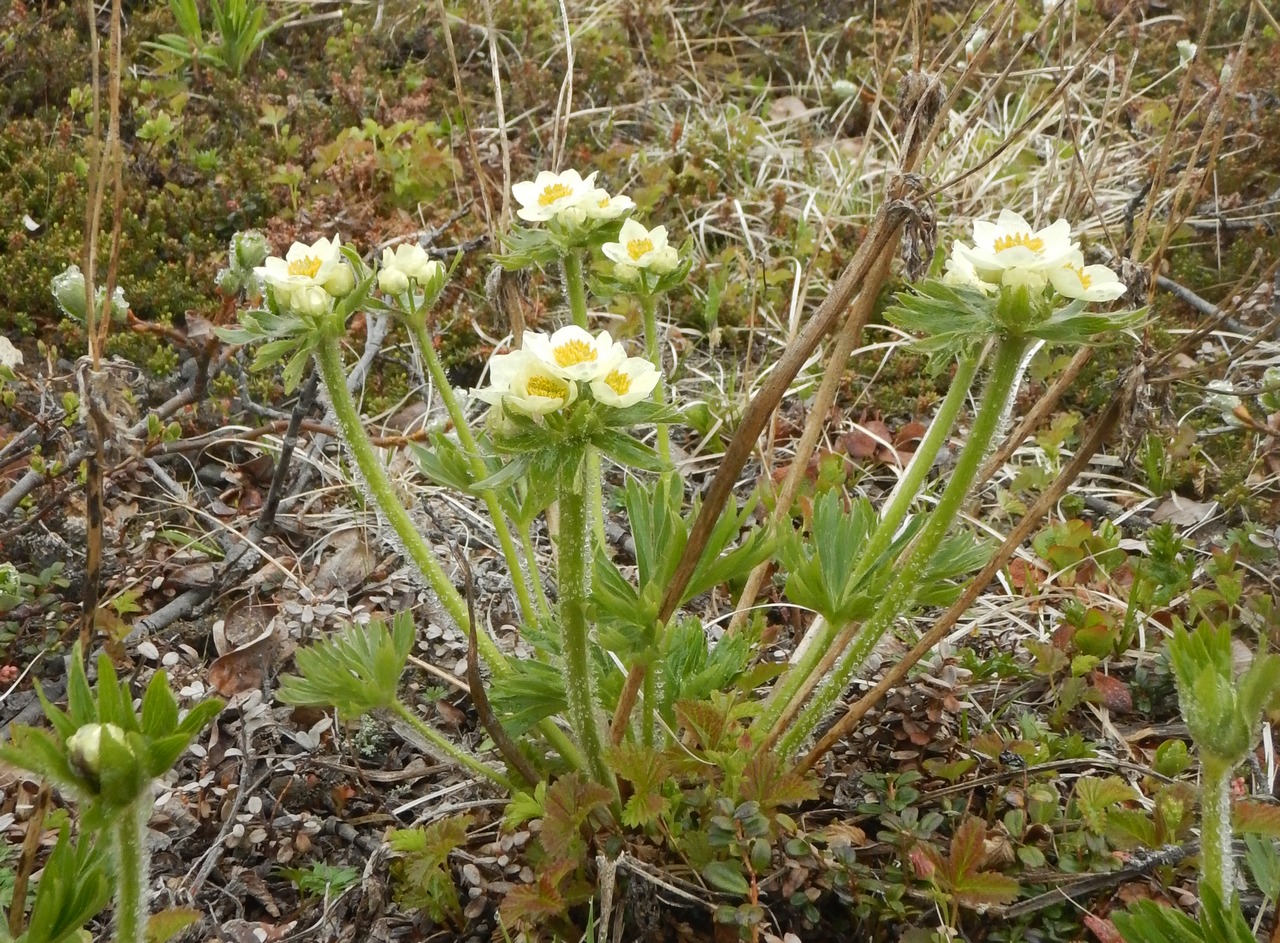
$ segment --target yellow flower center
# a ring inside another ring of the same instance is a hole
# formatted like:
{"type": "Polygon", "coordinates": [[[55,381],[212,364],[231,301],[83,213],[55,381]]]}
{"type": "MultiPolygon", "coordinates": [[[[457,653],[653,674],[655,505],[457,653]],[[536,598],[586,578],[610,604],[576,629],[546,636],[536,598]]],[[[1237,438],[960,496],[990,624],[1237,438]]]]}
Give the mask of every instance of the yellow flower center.
{"type": "Polygon", "coordinates": [[[632,380],[631,376],[619,370],[615,369],[608,374],[604,381],[618,396],[625,396],[629,391],[632,385],[632,380]]]}
{"type": "Polygon", "coordinates": [[[571,196],[573,191],[568,185],[558,182],[548,185],[544,188],[538,199],[539,205],[544,207],[549,206],[561,199],[571,196]]]}
{"type": "Polygon", "coordinates": [[[627,252],[633,261],[638,261],[647,253],[652,252],[654,247],[652,241],[648,238],[629,240],[626,245],[627,252]]]}
{"type": "Polygon", "coordinates": [[[606,197],[601,199],[598,204],[599,208],[604,209],[608,207],[611,201],[611,197],[606,197]]]}
{"type": "Polygon", "coordinates": [[[1045,246],[1043,240],[1028,233],[1013,233],[1008,235],[997,238],[994,244],[994,251],[998,253],[1019,246],[1026,248],[1034,252],[1041,252],[1045,246]]]}
{"type": "Polygon", "coordinates": [[[289,276],[304,276],[310,278],[314,277],[322,265],[322,260],[316,256],[305,256],[289,263],[287,272],[289,276]]]}
{"type": "Polygon", "coordinates": [[[1092,282],[1092,278],[1084,272],[1083,267],[1077,267],[1068,263],[1064,266],[1075,275],[1084,289],[1090,288],[1092,282]]]}
{"type": "Polygon", "coordinates": [[[555,378],[544,376],[534,376],[529,379],[526,386],[527,395],[555,399],[567,399],[568,386],[555,378]]]}
{"type": "Polygon", "coordinates": [[[555,360],[560,367],[565,368],[583,363],[594,362],[597,358],[597,351],[592,345],[580,339],[574,339],[566,342],[553,349],[555,360]]]}

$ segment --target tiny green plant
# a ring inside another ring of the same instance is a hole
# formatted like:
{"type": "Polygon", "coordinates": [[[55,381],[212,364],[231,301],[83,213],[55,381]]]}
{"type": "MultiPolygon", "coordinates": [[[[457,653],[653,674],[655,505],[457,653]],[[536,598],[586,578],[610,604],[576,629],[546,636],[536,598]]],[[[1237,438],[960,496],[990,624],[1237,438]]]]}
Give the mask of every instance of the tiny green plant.
{"type": "Polygon", "coordinates": [[[301,896],[305,898],[326,900],[344,893],[360,880],[360,872],[355,868],[331,865],[321,860],[304,867],[281,868],[280,873],[294,884],[301,896]]]}
{"type": "MultiPolygon", "coordinates": [[[[13,730],[11,742],[0,748],[0,759],[38,774],[80,801],[80,825],[104,851],[112,879],[117,943],[144,943],[149,919],[149,853],[144,838],[152,807],[152,788],[155,780],[168,772],[189,744],[218,715],[223,703],[215,699],[200,702],[182,717],[164,672],[157,672],[143,696],[140,711],[135,712],[128,682],[118,678],[108,657],[99,657],[97,686],[89,685],[78,644],[70,656],[67,710],[63,710],[48,701],[36,687],[52,731],[20,725],[13,730]]],[[[66,852],[78,872],[88,868],[80,852],[66,852]]],[[[51,884],[50,894],[60,892],[51,884]]]]}
{"type": "Polygon", "coordinates": [[[258,0],[209,0],[212,11],[212,32],[217,38],[216,43],[206,37],[197,0],[169,0],[169,7],[181,32],[160,35],[156,41],[144,43],[145,47],[190,63],[195,70],[205,63],[236,78],[241,76],[254,56],[268,37],[291,20],[288,16],[266,23],[266,5],[258,0]]]}

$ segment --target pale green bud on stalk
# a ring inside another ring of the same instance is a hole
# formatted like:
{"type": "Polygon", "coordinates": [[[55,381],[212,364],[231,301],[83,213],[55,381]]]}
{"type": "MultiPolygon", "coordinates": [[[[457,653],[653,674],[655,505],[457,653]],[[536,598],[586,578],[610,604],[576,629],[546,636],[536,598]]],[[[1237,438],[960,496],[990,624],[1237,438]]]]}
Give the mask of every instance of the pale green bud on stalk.
{"type": "MultiPolygon", "coordinates": [[[[56,302],[66,315],[78,321],[86,320],[85,277],[77,265],[73,264],[51,280],[50,289],[56,302]]],[[[122,289],[117,286],[112,295],[110,315],[114,321],[123,321],[127,314],[129,306],[122,289]]],[[[101,307],[105,292],[105,288],[100,287],[95,291],[97,307],[101,307]]]]}
{"type": "Polygon", "coordinates": [[[324,288],[317,286],[303,286],[294,289],[287,302],[287,306],[297,313],[305,316],[318,317],[328,312],[331,306],[331,296],[324,288]]]}
{"type": "Polygon", "coordinates": [[[355,288],[355,276],[350,266],[346,264],[340,264],[335,266],[323,286],[324,290],[333,297],[340,298],[350,293],[355,288]]]}
{"type": "Polygon", "coordinates": [[[68,757],[74,767],[92,781],[96,781],[101,773],[102,765],[101,752],[103,738],[108,738],[123,748],[128,749],[125,733],[122,728],[114,724],[92,723],[79,728],[67,741],[68,757]]]}

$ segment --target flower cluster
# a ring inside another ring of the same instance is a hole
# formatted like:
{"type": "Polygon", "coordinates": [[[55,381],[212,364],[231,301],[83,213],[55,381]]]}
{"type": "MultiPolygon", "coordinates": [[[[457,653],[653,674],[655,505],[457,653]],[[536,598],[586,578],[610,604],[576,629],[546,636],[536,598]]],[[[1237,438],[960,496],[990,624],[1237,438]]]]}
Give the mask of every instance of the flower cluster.
{"type": "Polygon", "coordinates": [[[429,296],[435,296],[443,286],[446,273],[443,264],[437,260],[432,260],[421,246],[413,243],[402,243],[393,250],[387,247],[383,251],[377,281],[379,289],[389,295],[400,299],[414,284],[429,296]]]}
{"type": "Polygon", "coordinates": [[[533,181],[523,181],[512,185],[512,194],[520,205],[516,215],[529,222],[545,222],[554,220],[564,224],[580,226],[587,220],[614,220],[634,208],[634,201],[623,195],[612,196],[605,190],[594,185],[596,171],[584,178],[575,170],[570,169],[557,174],[549,171],[541,171],[533,181]]]}
{"type": "Polygon", "coordinates": [[[1063,218],[1037,231],[1019,214],[1005,208],[995,222],[975,221],[973,225],[973,245],[956,240],[945,264],[944,282],[950,285],[969,287],[990,295],[1001,287],[1025,287],[1033,293],[1040,293],[1049,285],[1064,298],[1089,302],[1108,302],[1119,298],[1127,291],[1114,272],[1102,265],[1086,265],[1079,244],[1071,239],[1069,223],[1063,218]]]}
{"type": "Polygon", "coordinates": [[[274,256],[266,258],[264,264],[253,269],[254,273],[272,289],[277,303],[300,315],[314,317],[326,314],[332,306],[332,299],[342,297],[351,292],[355,285],[355,274],[341,255],[340,239],[336,234],[332,242],[325,237],[310,245],[298,242],[293,243],[283,259],[274,256]]]}
{"type": "MultiPolygon", "coordinates": [[[[618,220],[635,208],[634,202],[625,195],[612,195],[606,190],[595,186],[595,171],[584,178],[574,169],[557,173],[542,170],[533,181],[523,181],[513,185],[512,192],[520,207],[516,214],[525,221],[550,223],[559,230],[582,233],[600,224],[618,220]]],[[[649,229],[634,219],[628,218],[622,222],[615,241],[605,242],[600,246],[603,253],[614,265],[614,276],[621,282],[636,282],[644,271],[660,277],[678,269],[680,260],[677,249],[668,243],[668,235],[664,225],[649,229]]]]}
{"type": "Polygon", "coordinates": [[[603,331],[594,336],[578,326],[567,326],[550,335],[536,332],[524,332],[522,349],[494,356],[489,363],[490,386],[472,391],[476,397],[495,406],[528,416],[544,415],[564,409],[578,399],[584,387],[594,400],[607,406],[621,408],[632,406],[649,396],[657,386],[659,375],[655,366],[643,358],[629,357],[623,347],[603,331]]]}

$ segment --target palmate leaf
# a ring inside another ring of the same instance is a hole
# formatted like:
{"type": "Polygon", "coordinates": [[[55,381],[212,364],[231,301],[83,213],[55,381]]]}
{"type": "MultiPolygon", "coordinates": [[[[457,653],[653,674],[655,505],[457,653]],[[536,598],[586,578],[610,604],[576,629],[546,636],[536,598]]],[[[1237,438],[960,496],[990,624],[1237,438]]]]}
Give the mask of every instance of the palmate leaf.
{"type": "Polygon", "coordinates": [[[343,720],[353,720],[371,711],[389,706],[395,698],[398,685],[414,638],[415,630],[411,614],[399,613],[390,628],[378,621],[365,626],[352,625],[326,640],[298,651],[294,658],[300,674],[282,677],[278,697],[286,704],[335,707],[343,720]]]}
{"type": "Polygon", "coordinates": [[[935,866],[933,878],[938,887],[953,900],[963,906],[978,909],[994,904],[1006,904],[1017,898],[1019,883],[1013,878],[994,871],[982,870],[986,855],[985,847],[986,823],[976,816],[969,816],[957,829],[953,837],[949,855],[944,858],[933,846],[925,844],[920,847],[935,866]]]}
{"type": "Polygon", "coordinates": [[[1200,886],[1201,906],[1198,921],[1171,907],[1148,900],[1137,901],[1124,912],[1112,912],[1111,920],[1126,943],[1256,943],[1256,939],[1237,902],[1224,903],[1214,887],[1207,883],[1200,886]]]}
{"type": "Polygon", "coordinates": [[[554,666],[538,660],[516,660],[511,662],[509,672],[500,678],[494,679],[489,695],[493,707],[498,713],[507,732],[513,736],[518,736],[530,729],[543,719],[563,713],[567,708],[563,674],[554,666]]]}
{"type": "Polygon", "coordinates": [[[914,290],[895,294],[895,304],[885,311],[885,318],[892,324],[920,336],[912,342],[913,348],[929,357],[929,372],[935,376],[956,357],[964,354],[991,334],[996,302],[993,298],[973,289],[950,286],[935,280],[929,280],[917,285],[914,290]]]}

